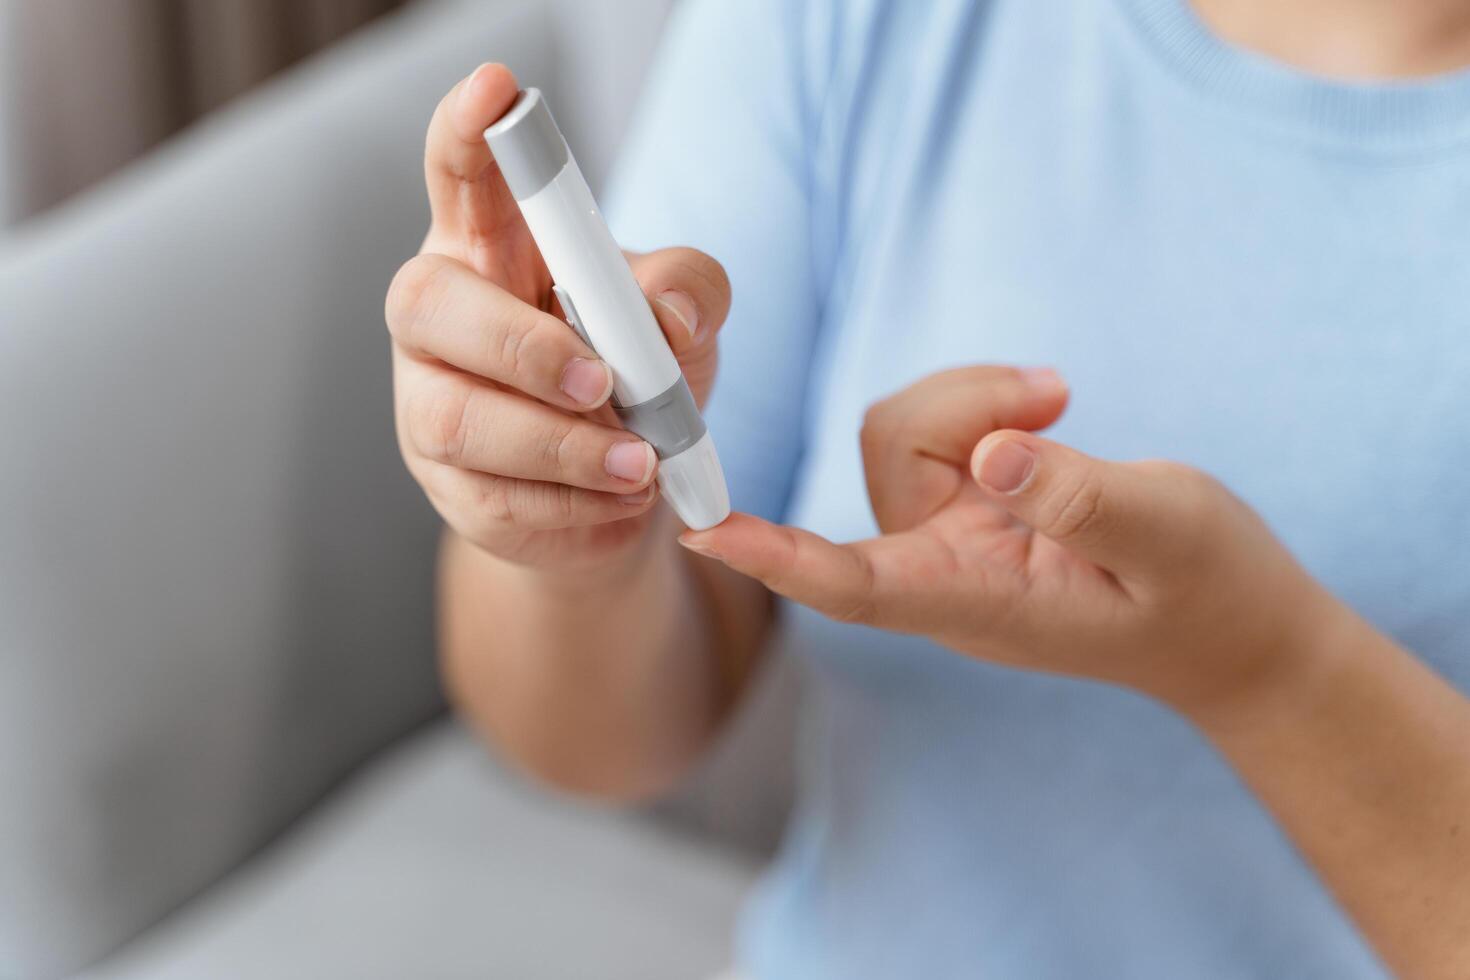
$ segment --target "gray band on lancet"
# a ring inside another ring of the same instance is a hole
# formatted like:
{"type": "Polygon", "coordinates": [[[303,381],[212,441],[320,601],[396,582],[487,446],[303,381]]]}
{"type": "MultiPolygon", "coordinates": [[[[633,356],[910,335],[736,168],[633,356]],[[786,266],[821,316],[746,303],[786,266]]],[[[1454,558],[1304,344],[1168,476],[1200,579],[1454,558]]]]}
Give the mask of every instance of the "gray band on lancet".
{"type": "Polygon", "coordinates": [[[614,405],[614,411],[627,428],[651,444],[660,459],[666,459],[686,450],[706,434],[706,427],[685,380],[681,377],[671,387],[655,397],[631,406],[614,405]]]}
{"type": "Polygon", "coordinates": [[[534,87],[521,92],[515,104],[502,118],[485,130],[484,138],[494,157],[512,194],[518,201],[527,199],[543,188],[560,173],[570,158],[566,143],[540,91],[534,87]]]}
{"type": "MultiPolygon", "coordinates": [[[[678,454],[699,440],[706,433],[706,427],[684,378],[680,377],[671,387],[654,397],[632,406],[623,406],[614,398],[611,405],[625,427],[650,443],[661,460],[678,454]]],[[[551,286],[567,318],[568,325],[592,348],[596,349],[569,294],[558,284],[551,286]]]]}

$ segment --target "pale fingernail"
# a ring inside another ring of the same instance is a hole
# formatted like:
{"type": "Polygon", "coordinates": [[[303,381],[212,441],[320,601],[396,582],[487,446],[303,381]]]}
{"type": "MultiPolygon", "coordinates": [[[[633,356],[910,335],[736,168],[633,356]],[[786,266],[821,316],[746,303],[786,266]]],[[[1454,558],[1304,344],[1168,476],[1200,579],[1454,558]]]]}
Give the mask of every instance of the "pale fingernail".
{"type": "Polygon", "coordinates": [[[1028,482],[1034,471],[1037,457],[1029,448],[1016,441],[1003,441],[987,450],[979,463],[977,477],[980,483],[994,491],[1007,494],[1017,492],[1028,482]]]}
{"type": "Polygon", "coordinates": [[[682,536],[677,539],[679,544],[689,550],[700,555],[717,560],[723,560],[723,556],[719,554],[716,550],[703,542],[698,542],[686,539],[682,536]]]}
{"type": "Polygon", "coordinates": [[[1055,369],[1050,367],[1026,368],[1021,373],[1023,379],[1027,385],[1040,392],[1051,393],[1066,389],[1066,383],[1055,369]]]}
{"type": "Polygon", "coordinates": [[[636,506],[642,505],[650,501],[656,492],[656,484],[651,484],[641,491],[629,494],[618,495],[618,499],[625,505],[636,506]]]}
{"type": "Polygon", "coordinates": [[[561,390],[579,405],[589,408],[597,407],[607,400],[611,393],[613,385],[611,372],[603,361],[584,358],[575,358],[569,362],[563,372],[560,384],[561,390]]]}
{"type": "Polygon", "coordinates": [[[695,335],[698,327],[698,310],[693,300],[687,295],[679,291],[669,290],[658,294],[655,301],[668,310],[678,319],[685,328],[692,339],[695,335]]]}
{"type": "Polygon", "coordinates": [[[464,81],[460,88],[456,103],[462,103],[480,75],[489,64],[485,63],[476,68],[464,81]]]}
{"type": "Polygon", "coordinates": [[[605,467],[607,472],[614,477],[631,482],[640,483],[648,480],[652,474],[656,459],[651,445],[642,441],[622,441],[612,446],[607,453],[605,459],[605,467]]]}

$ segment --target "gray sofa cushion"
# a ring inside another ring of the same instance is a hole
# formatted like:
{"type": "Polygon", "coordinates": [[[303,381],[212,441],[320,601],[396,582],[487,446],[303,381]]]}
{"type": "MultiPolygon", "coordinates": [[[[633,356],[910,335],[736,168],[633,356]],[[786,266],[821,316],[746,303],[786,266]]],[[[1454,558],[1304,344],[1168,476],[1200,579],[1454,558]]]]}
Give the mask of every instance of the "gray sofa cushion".
{"type": "Polygon", "coordinates": [[[271,850],[133,947],[76,980],[384,980],[500,977],[545,980],[701,980],[728,963],[731,920],[753,874],[749,861],[631,817],[570,806],[513,782],[491,764],[482,747],[456,725],[445,723],[395,749],[271,850]]]}

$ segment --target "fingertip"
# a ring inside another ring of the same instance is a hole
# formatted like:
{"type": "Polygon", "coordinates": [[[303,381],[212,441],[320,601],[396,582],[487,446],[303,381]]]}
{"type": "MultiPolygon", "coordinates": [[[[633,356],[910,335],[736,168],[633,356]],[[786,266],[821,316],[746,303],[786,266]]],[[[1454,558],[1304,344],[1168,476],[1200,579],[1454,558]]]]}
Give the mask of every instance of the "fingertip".
{"type": "Polygon", "coordinates": [[[971,451],[969,463],[970,476],[978,483],[980,467],[985,457],[1000,438],[1008,437],[1008,430],[998,430],[984,435],[971,451]]]}
{"type": "Polygon", "coordinates": [[[653,296],[654,311],[667,338],[677,351],[699,340],[700,315],[697,305],[688,294],[674,289],[666,289],[653,296]]]}
{"type": "Polygon", "coordinates": [[[729,514],[721,523],[703,531],[693,532],[685,532],[692,535],[715,536],[724,537],[744,531],[749,532],[772,526],[767,522],[755,516],[737,511],[729,514]]]}
{"type": "Polygon", "coordinates": [[[759,543],[759,535],[766,528],[772,527],[767,522],[747,514],[732,512],[724,521],[714,527],[699,531],[687,530],[679,535],[678,542],[690,551],[728,563],[740,558],[742,551],[749,550],[748,545],[759,543]]]}
{"type": "Polygon", "coordinates": [[[1054,367],[1045,366],[1019,369],[1019,375],[1029,395],[1029,407],[1022,411],[1012,425],[1029,430],[1036,430],[1048,427],[1059,419],[1069,404],[1071,392],[1068,382],[1054,367]]]}
{"type": "Polygon", "coordinates": [[[575,410],[583,412],[596,410],[609,401],[614,391],[614,379],[610,368],[605,361],[594,357],[575,356],[564,365],[558,384],[559,389],[573,404],[575,410]]]}
{"type": "Polygon", "coordinates": [[[625,483],[644,488],[654,485],[653,480],[658,460],[655,452],[650,444],[640,439],[619,439],[610,446],[604,457],[604,469],[608,476],[625,483]]]}
{"type": "Polygon", "coordinates": [[[632,508],[645,509],[654,503],[658,495],[658,487],[656,483],[651,483],[641,490],[631,493],[617,495],[619,501],[625,506],[632,508]]]}
{"type": "Polygon", "coordinates": [[[508,111],[518,95],[519,86],[512,72],[504,64],[487,62],[478,67],[461,84],[452,115],[452,122],[457,135],[468,143],[482,139],[484,130],[508,111]]]}
{"type": "Polygon", "coordinates": [[[629,262],[669,343],[676,353],[683,354],[708,343],[724,322],[730,306],[729,280],[722,266],[711,257],[695,249],[684,247],[673,247],[642,254],[628,253],[629,262]]]}
{"type": "Polygon", "coordinates": [[[715,548],[710,540],[710,531],[685,531],[678,536],[677,541],[685,549],[702,556],[722,561],[722,556],[715,548]]]}
{"type": "Polygon", "coordinates": [[[1021,378],[1035,394],[1047,397],[1066,397],[1069,393],[1068,383],[1056,369],[1049,367],[1040,367],[1024,368],[1020,370],[1021,378]]]}
{"type": "Polygon", "coordinates": [[[1034,443],[1025,433],[1014,430],[1001,430],[988,434],[978,443],[971,456],[970,471],[973,480],[983,489],[1002,494],[1012,494],[1024,489],[1034,476],[1039,460],[1034,443]]]}

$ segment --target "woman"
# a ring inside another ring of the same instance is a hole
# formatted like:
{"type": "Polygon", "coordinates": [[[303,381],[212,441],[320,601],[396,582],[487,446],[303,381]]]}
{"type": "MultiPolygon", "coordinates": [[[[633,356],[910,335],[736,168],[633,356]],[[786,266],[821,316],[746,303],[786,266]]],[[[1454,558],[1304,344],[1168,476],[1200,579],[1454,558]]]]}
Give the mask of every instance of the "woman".
{"type": "Polygon", "coordinates": [[[1470,457],[1470,73],[1470,6],[1458,0],[1102,0],[958,2],[692,1],[678,11],[612,195],[615,230],[698,397],[704,399],[740,514],[713,530],[681,535],[656,500],[652,451],[610,423],[608,371],[554,315],[547,274],[479,136],[517,91],[503,67],[483,66],[446,97],[431,123],[426,167],[434,220],[422,254],[405,266],[389,293],[401,441],[408,464],[450,526],[442,566],[445,673],[460,707],[510,758],[552,782],[597,797],[631,800],[659,794],[686,772],[731,714],[773,628],[787,631],[814,679],[798,817],[742,928],[742,965],[751,977],[1327,977],[1470,976],[1470,704],[1453,685],[1470,683],[1470,530],[1463,489],[1470,457]]]}

